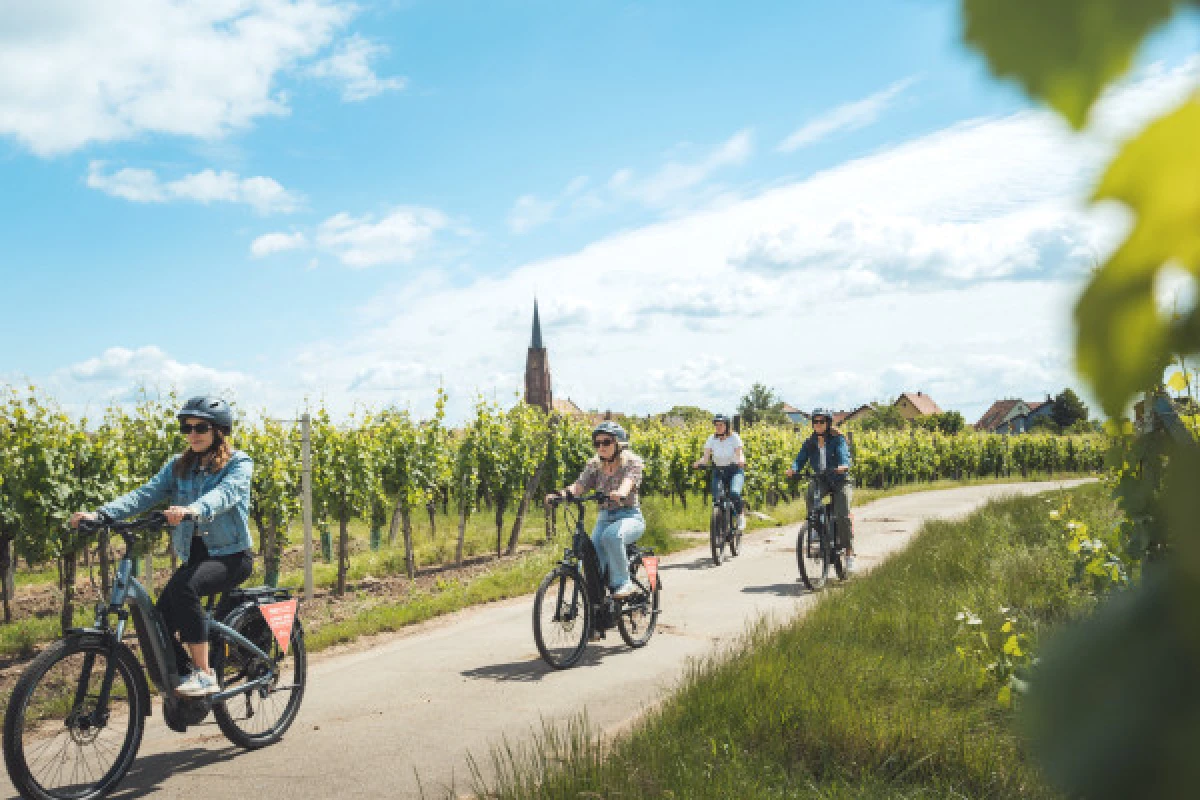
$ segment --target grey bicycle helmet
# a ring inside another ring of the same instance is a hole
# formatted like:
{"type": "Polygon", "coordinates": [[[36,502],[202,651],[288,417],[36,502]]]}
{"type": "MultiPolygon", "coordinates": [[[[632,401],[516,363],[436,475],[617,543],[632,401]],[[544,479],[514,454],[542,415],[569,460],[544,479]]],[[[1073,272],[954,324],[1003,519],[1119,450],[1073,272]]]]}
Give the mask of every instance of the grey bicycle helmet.
{"type": "Polygon", "coordinates": [[[730,418],[726,415],[722,413],[716,413],[712,419],[712,423],[721,422],[725,424],[727,429],[728,429],[731,423],[730,418]]]}
{"type": "Polygon", "coordinates": [[[233,413],[229,405],[222,398],[207,396],[196,396],[189,399],[178,412],[176,416],[179,420],[187,417],[207,420],[227,434],[231,432],[233,425],[233,413]]]}
{"type": "Polygon", "coordinates": [[[599,423],[593,430],[591,435],[593,439],[599,434],[605,434],[613,436],[618,442],[623,444],[628,442],[628,435],[622,426],[610,420],[606,420],[599,423]]]}
{"type": "Polygon", "coordinates": [[[810,418],[814,420],[819,417],[824,417],[832,426],[833,420],[833,412],[826,408],[817,408],[813,410],[810,418]]]}

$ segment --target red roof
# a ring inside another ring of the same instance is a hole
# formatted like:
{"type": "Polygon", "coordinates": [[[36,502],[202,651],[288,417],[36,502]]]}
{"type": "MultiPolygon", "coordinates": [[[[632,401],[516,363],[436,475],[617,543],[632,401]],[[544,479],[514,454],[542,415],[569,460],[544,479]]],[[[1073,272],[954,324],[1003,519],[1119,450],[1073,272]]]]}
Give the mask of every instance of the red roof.
{"type": "Polygon", "coordinates": [[[938,405],[931,397],[920,392],[906,392],[901,395],[902,398],[907,398],[912,405],[923,415],[942,414],[942,410],[938,405]]]}
{"type": "Polygon", "coordinates": [[[1019,398],[995,401],[974,426],[977,430],[992,431],[996,429],[1016,406],[1023,402],[1019,398]]]}

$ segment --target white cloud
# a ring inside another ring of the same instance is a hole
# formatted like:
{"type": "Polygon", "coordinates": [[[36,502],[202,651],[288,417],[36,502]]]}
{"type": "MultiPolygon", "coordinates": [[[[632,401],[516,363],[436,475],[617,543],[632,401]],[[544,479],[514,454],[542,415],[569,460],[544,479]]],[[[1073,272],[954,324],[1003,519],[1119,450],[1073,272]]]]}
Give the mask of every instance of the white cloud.
{"type": "Polygon", "coordinates": [[[196,363],[185,363],[171,357],[159,347],[151,345],[132,349],[121,347],[109,347],[99,356],[71,365],[55,374],[53,384],[71,388],[72,395],[93,398],[97,396],[120,400],[132,400],[140,388],[168,390],[174,388],[184,396],[202,393],[216,393],[232,399],[239,390],[256,389],[262,385],[259,381],[240,371],[218,369],[196,363]]]}
{"type": "Polygon", "coordinates": [[[421,250],[430,245],[436,232],[448,226],[449,220],[443,213],[434,209],[418,207],[401,207],[377,220],[369,214],[357,218],[345,212],[330,217],[319,226],[316,236],[317,245],[335,254],[344,265],[356,268],[362,268],[385,264],[410,263],[421,250]]]}
{"type": "Polygon", "coordinates": [[[405,89],[406,80],[400,77],[380,78],[371,67],[371,61],[385,55],[388,51],[386,47],[371,42],[357,34],[341,42],[333,54],[313,65],[307,72],[314,77],[332,80],[342,85],[342,99],[347,102],[359,102],[388,91],[405,89]]]}
{"type": "Polygon", "coordinates": [[[6,3],[0,31],[0,135],[9,134],[33,152],[45,157],[68,152],[92,142],[126,140],[147,132],[213,138],[248,126],[255,118],[288,113],[286,97],[278,87],[280,77],[329,45],[355,12],[352,4],[335,0],[214,0],[210,2],[176,2],[172,0],[110,0],[100,3],[77,0],[39,0],[35,3],[6,3]]]}
{"type": "Polygon", "coordinates": [[[753,138],[750,130],[741,130],[701,157],[688,161],[670,160],[642,179],[631,168],[623,168],[616,171],[603,186],[589,188],[591,182],[588,176],[576,176],[556,196],[543,198],[530,194],[519,196],[509,214],[508,223],[513,233],[522,234],[547,223],[565,211],[588,213],[610,209],[632,202],[657,210],[679,207],[695,208],[698,194],[702,199],[707,194],[696,191],[723,169],[745,163],[753,153],[753,138]]]}
{"type": "Polygon", "coordinates": [[[858,130],[873,124],[894,101],[916,81],[911,77],[896,82],[885,89],[860,100],[838,106],[809,121],[789,135],[778,147],[778,151],[791,152],[823,140],[837,133],[858,130]]]}
{"type": "Polygon", "coordinates": [[[302,201],[300,195],[286,189],[272,178],[261,176],[243,178],[233,172],[208,169],[163,183],[152,169],[125,168],[109,173],[105,172],[105,161],[91,161],[86,181],[89,187],[133,202],[160,203],[175,201],[190,201],[202,203],[225,202],[247,204],[262,214],[291,212],[298,209],[302,201]]]}
{"type": "Polygon", "coordinates": [[[278,253],[306,247],[308,243],[307,238],[303,232],[297,232],[289,234],[276,232],[263,235],[256,238],[251,245],[251,252],[254,257],[259,258],[278,253]]]}

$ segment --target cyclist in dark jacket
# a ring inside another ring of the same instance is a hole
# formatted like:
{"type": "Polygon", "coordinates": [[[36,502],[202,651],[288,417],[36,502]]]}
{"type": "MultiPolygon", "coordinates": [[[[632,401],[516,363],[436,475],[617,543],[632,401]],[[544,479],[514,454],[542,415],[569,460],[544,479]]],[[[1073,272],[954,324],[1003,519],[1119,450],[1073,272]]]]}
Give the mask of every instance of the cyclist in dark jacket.
{"type": "Polygon", "coordinates": [[[165,502],[167,522],[173,526],[172,547],[183,562],[162,590],[157,605],[171,633],[178,632],[195,669],[176,689],[179,694],[193,697],[216,693],[219,686],[208,659],[207,616],[200,598],[236,587],[250,576],[253,566],[253,544],[248,525],[252,461],[248,455],[232,448],[229,439],[233,423],[232,411],[223,399],[200,396],[190,399],[176,414],[189,445],[181,455],[175,456],[146,484],[92,512],[75,512],[69,522],[74,528],[83,519],[91,521],[102,515],[110,519],[121,519],[143,513],[165,502]]]}
{"type": "Polygon", "coordinates": [[[806,505],[810,511],[823,497],[822,490],[832,495],[837,541],[846,550],[845,567],[847,574],[852,573],[855,567],[852,528],[850,518],[852,487],[849,474],[851,460],[846,437],[833,424],[832,413],[825,409],[815,409],[812,415],[813,434],[804,442],[791,467],[785,472],[789,478],[799,473],[806,463],[810,465],[815,473],[829,475],[825,482],[813,479],[805,496],[806,505]]]}

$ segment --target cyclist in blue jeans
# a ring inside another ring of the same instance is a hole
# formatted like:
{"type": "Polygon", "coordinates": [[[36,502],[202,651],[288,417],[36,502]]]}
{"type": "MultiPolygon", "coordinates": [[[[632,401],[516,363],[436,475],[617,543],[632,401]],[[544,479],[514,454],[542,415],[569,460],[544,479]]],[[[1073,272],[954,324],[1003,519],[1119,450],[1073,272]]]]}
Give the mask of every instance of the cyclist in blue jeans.
{"type": "Polygon", "coordinates": [[[729,418],[723,414],[718,414],[713,417],[714,432],[703,445],[703,455],[693,466],[698,469],[711,461],[715,466],[712,476],[711,494],[715,497],[717,492],[717,482],[722,480],[727,487],[732,498],[737,515],[737,528],[744,531],[746,524],[742,495],[745,479],[745,458],[743,444],[738,433],[731,431],[729,418]]]}
{"type": "Polygon", "coordinates": [[[615,599],[624,599],[637,592],[630,580],[625,545],[637,541],[645,532],[645,521],[639,507],[638,492],[643,473],[643,460],[627,448],[628,435],[619,424],[605,420],[595,427],[592,433],[592,441],[597,455],[588,461],[576,482],[562,491],[549,496],[547,500],[567,494],[577,497],[594,490],[605,495],[592,535],[603,575],[615,599]]]}

